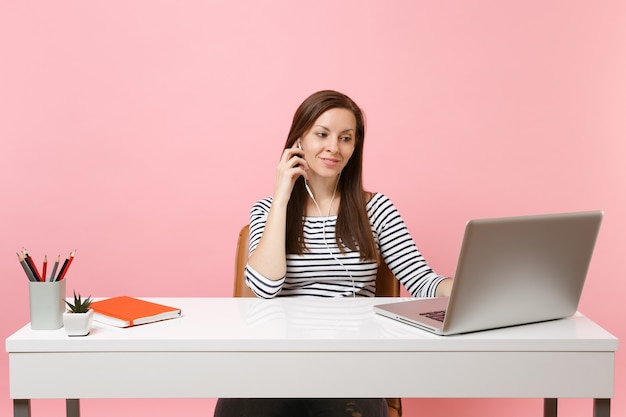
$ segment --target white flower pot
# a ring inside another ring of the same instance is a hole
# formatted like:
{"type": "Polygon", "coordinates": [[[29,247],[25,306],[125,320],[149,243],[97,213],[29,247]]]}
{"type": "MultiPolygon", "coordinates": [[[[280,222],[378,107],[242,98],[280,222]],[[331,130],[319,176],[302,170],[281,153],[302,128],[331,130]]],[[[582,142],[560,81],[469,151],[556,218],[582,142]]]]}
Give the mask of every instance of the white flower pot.
{"type": "Polygon", "coordinates": [[[91,309],[86,313],[77,313],[67,312],[67,311],[63,313],[63,324],[66,332],[68,336],[85,336],[89,334],[91,326],[93,319],[93,310],[91,309]]]}

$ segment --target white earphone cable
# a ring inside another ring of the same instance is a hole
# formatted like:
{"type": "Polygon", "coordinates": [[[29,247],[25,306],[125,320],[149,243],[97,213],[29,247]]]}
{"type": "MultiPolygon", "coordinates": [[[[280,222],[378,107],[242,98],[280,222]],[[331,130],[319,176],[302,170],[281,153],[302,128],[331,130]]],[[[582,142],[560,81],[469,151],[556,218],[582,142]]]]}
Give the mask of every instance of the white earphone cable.
{"type": "Polygon", "coordinates": [[[328,252],[339,265],[346,271],[350,278],[352,283],[352,293],[354,299],[356,296],[356,288],[354,279],[350,271],[337,257],[333,252],[326,238],[326,220],[330,217],[330,213],[332,209],[332,205],[335,198],[339,181],[339,177],[335,186],[329,206],[328,213],[326,217],[323,216],[321,209],[319,205],[314,197],[312,192],[307,183],[306,178],[304,181],[305,187],[308,193],[318,210],[319,214],[322,219],[322,234],[323,240],[328,252]]]}

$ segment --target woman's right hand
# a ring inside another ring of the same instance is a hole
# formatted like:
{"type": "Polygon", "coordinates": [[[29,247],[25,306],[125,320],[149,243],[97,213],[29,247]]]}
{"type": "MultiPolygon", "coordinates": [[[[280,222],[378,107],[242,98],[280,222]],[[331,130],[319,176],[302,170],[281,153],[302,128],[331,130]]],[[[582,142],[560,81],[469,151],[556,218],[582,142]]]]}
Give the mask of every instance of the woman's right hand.
{"type": "Polygon", "coordinates": [[[308,179],[307,171],[309,166],[304,158],[304,152],[298,146],[297,140],[293,146],[284,150],[277,168],[276,180],[273,200],[286,204],[289,200],[295,182],[300,175],[306,179],[308,179]]]}
{"type": "Polygon", "coordinates": [[[284,277],[286,273],[286,257],[285,248],[286,226],[286,210],[295,182],[300,175],[308,179],[307,169],[308,165],[304,158],[304,153],[298,146],[297,141],[292,147],[285,149],[278,164],[274,194],[271,205],[262,235],[256,248],[251,254],[248,260],[248,265],[261,274],[272,280],[278,280],[284,277]]]}

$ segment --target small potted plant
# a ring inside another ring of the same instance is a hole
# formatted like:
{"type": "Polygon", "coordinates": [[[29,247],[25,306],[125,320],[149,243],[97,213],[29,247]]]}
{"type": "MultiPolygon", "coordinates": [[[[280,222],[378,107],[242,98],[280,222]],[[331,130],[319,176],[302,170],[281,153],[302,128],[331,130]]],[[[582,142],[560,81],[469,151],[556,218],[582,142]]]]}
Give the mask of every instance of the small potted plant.
{"type": "Polygon", "coordinates": [[[93,311],[90,307],[93,300],[89,297],[84,299],[74,291],[74,302],[72,303],[65,301],[67,308],[63,315],[63,321],[64,327],[68,336],[85,336],[89,334],[91,325],[93,318],[93,311]]]}

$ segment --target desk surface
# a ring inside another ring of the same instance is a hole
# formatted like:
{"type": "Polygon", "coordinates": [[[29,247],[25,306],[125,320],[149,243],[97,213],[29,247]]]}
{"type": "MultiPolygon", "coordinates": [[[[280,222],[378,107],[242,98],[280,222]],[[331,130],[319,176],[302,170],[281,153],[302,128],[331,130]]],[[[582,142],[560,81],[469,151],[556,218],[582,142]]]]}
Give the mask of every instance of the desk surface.
{"type": "Polygon", "coordinates": [[[248,298],[146,298],[183,309],[182,318],[123,329],[96,323],[87,337],[66,337],[64,329],[32,331],[28,324],[6,339],[6,349],[10,355],[10,398],[157,398],[242,397],[385,397],[598,398],[612,398],[614,394],[614,356],[618,343],[616,338],[581,314],[554,321],[454,336],[437,336],[375,314],[373,304],[402,300],[397,298],[327,299],[297,297],[268,300],[248,298]],[[90,384],[58,379],[73,368],[92,375],[90,384]],[[37,375],[37,384],[32,383],[33,375],[37,375]]]}
{"type": "Polygon", "coordinates": [[[616,351],[618,342],[615,337],[579,313],[569,318],[548,322],[445,337],[433,335],[421,330],[375,314],[372,308],[375,303],[402,301],[397,298],[357,298],[327,299],[298,297],[267,300],[251,298],[145,298],[152,301],[182,308],[183,318],[123,329],[95,322],[88,337],[67,338],[63,328],[50,331],[32,330],[26,325],[6,340],[6,352],[131,351],[288,351],[308,350],[331,351],[339,350],[362,351],[392,350],[397,351],[435,350],[442,351],[509,351],[532,350],[555,351],[616,351]]]}

